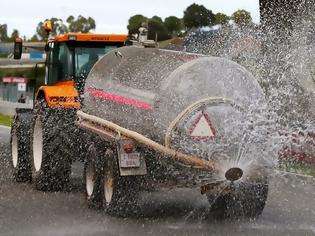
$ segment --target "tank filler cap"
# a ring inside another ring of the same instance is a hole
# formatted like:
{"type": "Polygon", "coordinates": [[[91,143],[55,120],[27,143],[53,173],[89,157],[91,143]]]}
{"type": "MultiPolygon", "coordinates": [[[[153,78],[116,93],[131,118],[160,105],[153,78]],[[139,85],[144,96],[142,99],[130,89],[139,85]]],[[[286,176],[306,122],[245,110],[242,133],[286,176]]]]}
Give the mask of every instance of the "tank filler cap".
{"type": "Polygon", "coordinates": [[[243,170],[238,167],[234,167],[229,169],[228,169],[225,174],[226,179],[233,182],[239,180],[243,175],[243,170]]]}

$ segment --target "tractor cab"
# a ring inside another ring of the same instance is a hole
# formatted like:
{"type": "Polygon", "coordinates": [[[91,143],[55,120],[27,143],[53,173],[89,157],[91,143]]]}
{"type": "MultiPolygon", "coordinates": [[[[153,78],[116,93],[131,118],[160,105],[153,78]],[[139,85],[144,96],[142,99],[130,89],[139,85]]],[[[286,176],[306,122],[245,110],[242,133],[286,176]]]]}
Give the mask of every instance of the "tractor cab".
{"type": "MultiPolygon", "coordinates": [[[[84,90],[85,80],[93,65],[104,55],[110,51],[126,44],[128,37],[127,35],[109,34],[70,33],[49,38],[46,44],[45,49],[47,57],[45,65],[46,69],[45,78],[45,84],[38,89],[34,101],[44,98],[47,103],[50,107],[73,108],[80,108],[81,103],[80,103],[84,90]]],[[[22,49],[22,39],[16,39],[14,49],[14,59],[21,59],[22,49]]],[[[49,26],[47,31],[49,34],[49,26]]]]}
{"type": "Polygon", "coordinates": [[[47,67],[45,79],[45,85],[54,85],[57,83],[67,81],[73,81],[76,88],[81,95],[83,92],[84,82],[93,65],[104,55],[110,51],[119,47],[122,47],[127,39],[127,35],[109,35],[83,34],[80,33],[76,34],[67,34],[55,37],[50,39],[46,48],[47,52],[47,61],[46,65],[47,67]]]}

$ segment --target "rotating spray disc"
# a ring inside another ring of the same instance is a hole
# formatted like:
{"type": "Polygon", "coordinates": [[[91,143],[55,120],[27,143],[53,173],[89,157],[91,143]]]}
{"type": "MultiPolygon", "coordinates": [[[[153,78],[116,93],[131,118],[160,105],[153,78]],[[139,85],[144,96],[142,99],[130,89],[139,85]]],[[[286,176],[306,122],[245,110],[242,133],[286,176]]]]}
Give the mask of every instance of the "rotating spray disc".
{"type": "Polygon", "coordinates": [[[242,169],[241,169],[237,167],[233,167],[226,171],[225,175],[226,179],[233,182],[234,181],[238,180],[243,176],[243,172],[242,169]]]}

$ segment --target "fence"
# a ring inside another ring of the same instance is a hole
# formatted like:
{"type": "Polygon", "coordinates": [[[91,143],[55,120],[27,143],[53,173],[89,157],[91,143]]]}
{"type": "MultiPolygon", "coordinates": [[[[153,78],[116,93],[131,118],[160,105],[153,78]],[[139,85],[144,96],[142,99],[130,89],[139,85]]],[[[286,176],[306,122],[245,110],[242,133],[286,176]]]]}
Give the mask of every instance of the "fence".
{"type": "Polygon", "coordinates": [[[5,101],[13,102],[17,102],[21,95],[23,94],[23,95],[26,99],[26,103],[28,104],[32,104],[33,102],[33,97],[34,89],[32,88],[26,87],[26,91],[18,91],[18,85],[16,84],[14,84],[0,83],[0,100],[5,101]]]}

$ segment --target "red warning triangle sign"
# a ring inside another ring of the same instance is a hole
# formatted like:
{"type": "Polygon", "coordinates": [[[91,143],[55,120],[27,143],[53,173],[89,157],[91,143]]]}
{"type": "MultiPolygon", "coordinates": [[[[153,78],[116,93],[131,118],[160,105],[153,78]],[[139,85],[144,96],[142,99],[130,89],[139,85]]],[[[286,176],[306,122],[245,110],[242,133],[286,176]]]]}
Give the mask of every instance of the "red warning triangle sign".
{"type": "Polygon", "coordinates": [[[216,132],[211,123],[209,118],[207,114],[203,112],[201,112],[197,117],[194,123],[190,129],[189,132],[191,138],[199,140],[207,139],[212,138],[214,137],[216,132]]]}

